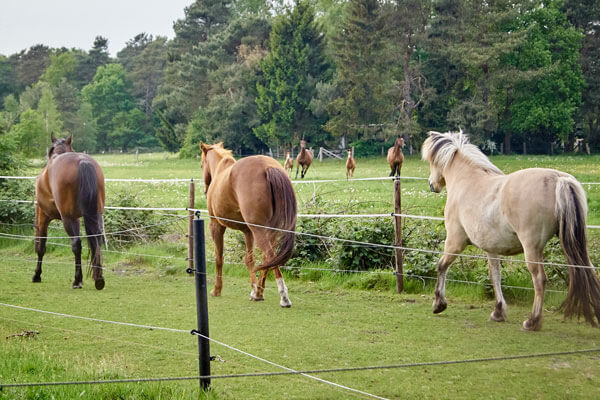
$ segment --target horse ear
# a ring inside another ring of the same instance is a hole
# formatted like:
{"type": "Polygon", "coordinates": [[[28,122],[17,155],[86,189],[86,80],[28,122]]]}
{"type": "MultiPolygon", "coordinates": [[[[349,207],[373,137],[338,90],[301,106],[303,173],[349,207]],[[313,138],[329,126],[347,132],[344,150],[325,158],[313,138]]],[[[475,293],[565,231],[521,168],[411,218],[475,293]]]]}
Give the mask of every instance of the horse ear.
{"type": "Polygon", "coordinates": [[[223,143],[222,141],[218,143],[215,145],[222,148],[224,148],[223,143]]]}
{"type": "Polygon", "coordinates": [[[203,153],[206,153],[207,152],[209,147],[201,141],[200,142],[200,146],[203,153]]]}
{"type": "Polygon", "coordinates": [[[51,134],[51,141],[52,143],[56,142],[57,138],[55,136],[53,131],[51,134]]]}
{"type": "Polygon", "coordinates": [[[66,143],[69,145],[71,145],[72,141],[72,134],[68,134],[70,135],[66,138],[66,143]]]}

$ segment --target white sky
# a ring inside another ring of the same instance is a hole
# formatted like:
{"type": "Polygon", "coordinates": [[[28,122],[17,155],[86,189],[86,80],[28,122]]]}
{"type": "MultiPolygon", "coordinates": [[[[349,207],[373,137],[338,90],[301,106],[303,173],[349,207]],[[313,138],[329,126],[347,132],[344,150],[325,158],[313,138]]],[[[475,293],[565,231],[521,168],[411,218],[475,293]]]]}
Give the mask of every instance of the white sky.
{"type": "Polygon", "coordinates": [[[108,39],[109,54],[114,57],[124,46],[126,42],[142,32],[156,36],[174,37],[173,22],[184,17],[184,7],[192,4],[194,0],[0,0],[0,54],[7,56],[21,51],[37,44],[43,44],[53,48],[77,48],[87,51],[91,49],[96,36],[102,36],[108,39]]]}

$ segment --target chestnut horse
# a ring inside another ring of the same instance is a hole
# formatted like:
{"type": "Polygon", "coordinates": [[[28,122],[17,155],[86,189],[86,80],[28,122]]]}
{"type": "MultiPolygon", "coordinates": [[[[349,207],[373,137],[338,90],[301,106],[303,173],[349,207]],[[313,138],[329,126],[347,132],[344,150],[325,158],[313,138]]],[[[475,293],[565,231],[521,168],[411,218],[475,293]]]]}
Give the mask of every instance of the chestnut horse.
{"type": "Polygon", "coordinates": [[[449,266],[468,244],[472,244],[487,252],[490,279],[494,289],[496,300],[495,308],[490,317],[494,321],[505,321],[507,308],[501,289],[500,255],[512,255],[524,252],[527,267],[531,274],[535,292],[532,313],[522,324],[524,330],[539,330],[542,325],[543,297],[547,280],[543,264],[543,249],[548,240],[557,234],[567,261],[570,280],[567,297],[563,304],[565,316],[581,315],[595,327],[600,319],[600,283],[589,257],[586,241],[586,219],[587,209],[586,196],[582,186],[572,175],[552,169],[529,168],[506,175],[493,164],[461,131],[444,133],[430,132],[422,147],[422,158],[430,163],[429,185],[433,192],[439,192],[445,185],[447,189],[447,198],[444,215],[447,234],[445,242],[444,253],[437,265],[437,278],[433,308],[435,314],[446,309],[445,289],[446,273],[449,266]]]}
{"type": "Polygon", "coordinates": [[[216,281],[211,296],[220,296],[222,288],[223,238],[226,228],[238,229],[244,233],[246,246],[245,263],[250,273],[251,286],[250,301],[263,301],[263,292],[268,271],[273,269],[281,299],[280,304],[283,308],[291,306],[286,285],[279,268],[292,256],[297,208],[295,194],[289,177],[280,164],[272,158],[260,155],[243,158],[236,162],[230,151],[223,148],[222,143],[211,145],[201,143],[202,155],[202,166],[208,212],[211,217],[209,225],[215,248],[216,270],[216,281]],[[255,241],[262,252],[262,265],[255,267],[253,249],[255,241]],[[256,271],[261,271],[260,277],[257,282],[256,271]]]}
{"type": "Polygon", "coordinates": [[[356,163],[353,157],[352,151],[353,150],[349,149],[346,164],[346,173],[347,179],[353,178],[353,175],[355,168],[356,163]]]}
{"type": "Polygon", "coordinates": [[[293,170],[294,160],[291,156],[291,154],[288,150],[288,152],[286,152],[286,159],[284,165],[284,169],[290,176],[293,170]]]}
{"type": "Polygon", "coordinates": [[[398,137],[395,142],[394,146],[388,149],[387,157],[387,161],[390,166],[391,170],[390,176],[400,176],[402,164],[404,160],[404,156],[401,148],[405,146],[403,137],[398,137]]]}
{"type": "Polygon", "coordinates": [[[46,249],[46,240],[49,222],[54,219],[61,219],[64,227],[71,239],[71,247],[75,257],[75,277],[72,288],[83,288],[83,279],[81,265],[81,258],[80,217],[84,218],[84,224],[91,253],[92,276],[95,282],[96,289],[101,290],[105,284],[102,271],[101,254],[102,214],[105,202],[104,176],[99,164],[91,157],[85,154],[73,152],[71,145],[72,135],[64,139],[57,139],[51,134],[52,145],[48,152],[48,162],[36,180],[35,245],[35,250],[38,256],[37,266],[32,281],[41,283],[42,262],[46,249]]]}
{"type": "Polygon", "coordinates": [[[301,139],[300,144],[300,151],[296,159],[297,163],[296,175],[295,177],[297,180],[298,174],[298,170],[301,166],[301,178],[304,178],[305,174],[312,163],[314,157],[312,151],[306,149],[306,141],[301,139]]]}

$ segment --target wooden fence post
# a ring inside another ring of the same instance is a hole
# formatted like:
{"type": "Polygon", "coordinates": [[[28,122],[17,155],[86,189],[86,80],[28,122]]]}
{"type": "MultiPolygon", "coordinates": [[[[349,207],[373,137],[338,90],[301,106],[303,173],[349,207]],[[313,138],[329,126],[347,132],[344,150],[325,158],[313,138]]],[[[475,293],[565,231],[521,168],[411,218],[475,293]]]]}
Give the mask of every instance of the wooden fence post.
{"type": "MultiPolygon", "coordinates": [[[[401,181],[399,177],[396,177],[394,181],[394,212],[396,215],[394,216],[395,226],[395,240],[394,245],[400,247],[402,246],[402,224],[401,217],[397,214],[401,214],[401,181]]],[[[397,293],[401,293],[403,290],[403,250],[399,248],[395,248],[396,280],[397,293]]]]}
{"type": "Polygon", "coordinates": [[[188,212],[189,216],[188,229],[188,268],[193,269],[194,265],[194,237],[193,233],[194,229],[193,227],[195,202],[195,185],[193,179],[191,179],[189,187],[189,195],[188,212]]]}

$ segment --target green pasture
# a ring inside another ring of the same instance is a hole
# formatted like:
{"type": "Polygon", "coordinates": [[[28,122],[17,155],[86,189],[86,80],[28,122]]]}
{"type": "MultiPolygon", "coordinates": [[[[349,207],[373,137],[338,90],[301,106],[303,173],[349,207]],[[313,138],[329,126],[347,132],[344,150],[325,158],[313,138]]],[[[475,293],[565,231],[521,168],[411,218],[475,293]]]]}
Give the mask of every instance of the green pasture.
{"type": "MultiPolygon", "coordinates": [[[[403,295],[393,292],[395,277],[387,270],[350,274],[324,272],[319,269],[336,267],[322,263],[285,274],[293,307],[281,310],[275,282],[269,277],[264,302],[248,302],[250,289],[247,269],[238,263],[242,260],[240,236],[231,231],[227,236],[223,297],[209,299],[210,334],[213,339],[294,370],[307,370],[416,364],[410,367],[312,374],[322,379],[385,398],[395,399],[410,398],[436,399],[493,398],[593,399],[600,397],[600,352],[442,365],[422,365],[426,363],[600,349],[600,331],[575,319],[565,321],[558,309],[565,295],[560,287],[546,294],[543,329],[539,332],[522,332],[519,327],[530,311],[533,294],[526,289],[509,298],[508,323],[488,322],[494,301],[481,286],[452,283],[447,287],[448,309],[440,315],[432,314],[433,289],[431,280],[408,280],[403,295]]],[[[0,239],[0,303],[77,316],[188,331],[196,326],[194,279],[186,274],[186,222],[167,212],[157,215],[169,223],[166,233],[125,246],[113,241],[109,252],[103,252],[107,288],[96,292],[89,277],[84,278],[84,289],[71,290],[74,268],[68,241],[57,239],[48,245],[41,285],[31,283],[36,258],[31,240],[0,239]]],[[[0,384],[194,376],[198,374],[197,339],[188,333],[138,328],[48,314],[0,305],[0,384]]],[[[0,389],[0,399],[55,399],[70,398],[113,399],[341,399],[369,397],[302,376],[290,376],[213,379],[211,392],[202,394],[197,381],[60,386],[0,389]]],[[[311,166],[305,180],[338,180],[334,182],[295,184],[300,213],[385,213],[393,211],[393,183],[389,181],[345,181],[344,161],[328,160],[311,166]]],[[[200,160],[183,160],[163,154],[97,156],[107,178],[194,178],[201,182],[200,160]]],[[[506,172],[528,167],[554,167],[572,174],[582,182],[600,182],[600,156],[494,156],[491,160],[506,172]]],[[[155,207],[187,207],[189,189],[186,183],[159,184],[107,182],[107,206],[124,194],[135,195],[141,205],[155,207]]],[[[402,204],[404,213],[443,216],[444,194],[430,194],[426,180],[402,180],[402,204]]],[[[211,365],[213,375],[277,372],[282,370],[212,342],[211,353],[217,357],[211,365]]],[[[389,174],[384,158],[358,159],[355,178],[380,177],[389,174]]],[[[600,196],[598,185],[585,185],[590,208],[588,225],[600,225],[600,196]]],[[[416,156],[407,156],[402,176],[427,178],[428,166],[416,156]]],[[[213,243],[207,242],[209,290],[214,282],[213,243]]],[[[589,229],[593,260],[598,264],[598,234],[589,229]]],[[[514,267],[525,279],[518,284],[532,286],[524,265],[514,267]]],[[[202,187],[197,185],[196,207],[206,207],[202,187]]],[[[28,227],[2,228],[24,236],[33,234],[28,227]]],[[[58,222],[52,222],[51,235],[65,236],[58,222]]],[[[32,163],[29,174],[38,174],[42,162],[32,163]]],[[[453,268],[460,271],[465,265],[459,262],[453,268]]]]}

